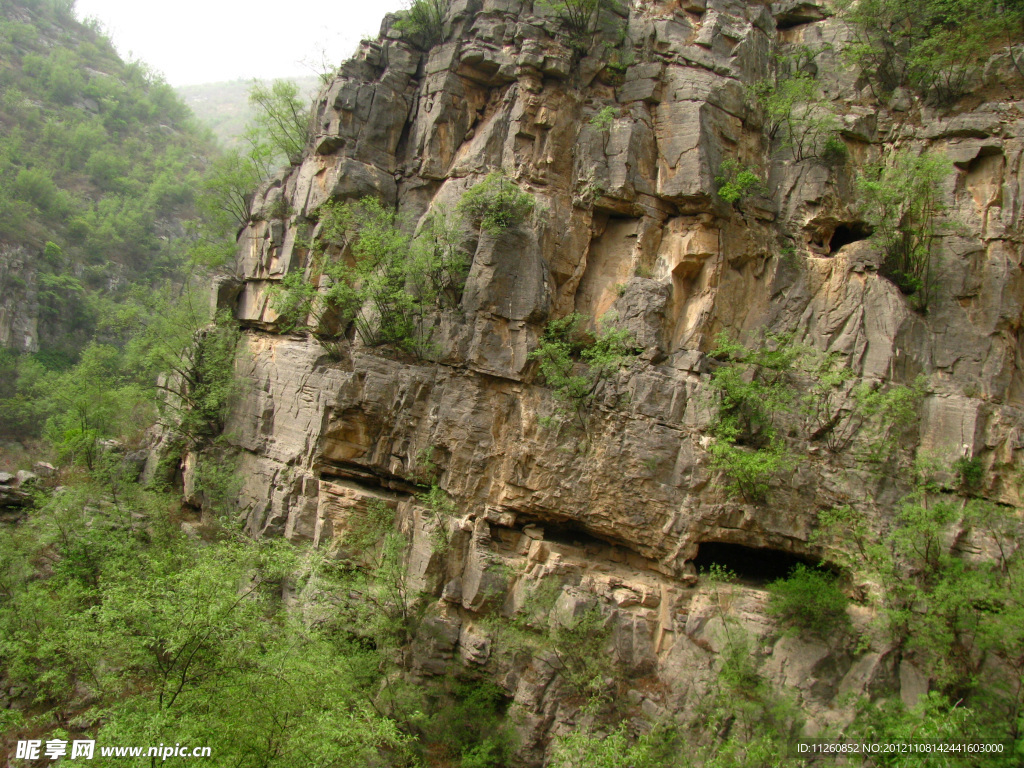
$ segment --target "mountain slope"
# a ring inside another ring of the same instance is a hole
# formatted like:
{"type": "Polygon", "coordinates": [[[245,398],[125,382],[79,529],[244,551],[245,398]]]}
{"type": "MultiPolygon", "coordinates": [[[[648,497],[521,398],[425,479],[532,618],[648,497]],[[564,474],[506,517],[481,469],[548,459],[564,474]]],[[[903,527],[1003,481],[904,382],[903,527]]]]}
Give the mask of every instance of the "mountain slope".
{"type": "Polygon", "coordinates": [[[156,284],[176,272],[183,259],[174,239],[183,233],[183,222],[192,216],[192,201],[198,173],[214,145],[170,87],[139,62],[124,63],[100,31],[76,21],[66,4],[43,4],[26,0],[3,0],[0,4],[0,127],[0,345],[18,351],[43,353],[53,365],[66,365],[102,322],[106,305],[134,286],[156,284]]]}

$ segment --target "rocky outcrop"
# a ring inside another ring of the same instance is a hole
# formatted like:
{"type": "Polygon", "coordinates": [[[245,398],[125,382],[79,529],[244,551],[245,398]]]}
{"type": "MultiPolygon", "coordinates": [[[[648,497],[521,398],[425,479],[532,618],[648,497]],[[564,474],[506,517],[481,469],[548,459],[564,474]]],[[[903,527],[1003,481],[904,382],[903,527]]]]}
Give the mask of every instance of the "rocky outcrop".
{"type": "Polygon", "coordinates": [[[36,284],[36,272],[32,265],[32,260],[26,250],[19,246],[0,246],[0,321],[0,347],[32,353],[38,349],[38,306],[36,284]]]}
{"type": "MultiPolygon", "coordinates": [[[[455,0],[448,12],[445,41],[424,53],[386,19],[379,40],[365,42],[316,102],[317,132],[302,163],[260,191],[239,248],[240,295],[228,303],[248,332],[237,366],[244,391],[225,431],[242,456],[241,509],[249,531],[332,547],[372,498],[392,504],[411,543],[408,567],[434,601],[431,630],[413,671],[430,676],[455,663],[483,670],[498,680],[523,714],[524,759],[536,762],[573,707],[549,665],[502,656],[482,616],[515,613],[535,585],[552,576],[562,587],[556,611],[596,604],[609,617],[615,656],[629,679],[654,682],[629,697],[647,715],[690,711],[714,672],[725,605],[754,641],[766,675],[792,692],[809,714],[812,731],[847,717],[839,703],[849,692],[895,691],[911,701],[922,689],[922,673],[880,643],[865,655],[844,646],[780,635],[764,611],[765,591],[756,581],[723,589],[697,580],[694,562],[702,542],[721,542],[813,560],[823,555],[810,538],[818,510],[854,502],[880,520],[907,490],[905,472],[874,474],[806,439],[799,467],[774,478],[767,503],[750,504],[729,495],[707,452],[714,407],[707,354],[721,330],[749,340],[771,331],[842,359],[859,381],[908,383],[923,374],[927,393],[902,457],[927,456],[945,466],[964,456],[984,466],[984,497],[1018,505],[1017,462],[1024,443],[1020,356],[1024,281],[1021,265],[1024,123],[1019,83],[1008,89],[996,63],[987,69],[971,111],[938,112],[912,99],[881,106],[858,82],[835,50],[850,32],[817,3],[645,2],[604,21],[623,36],[580,56],[544,6],[520,0],[455,0]],[[444,206],[493,169],[502,169],[538,201],[528,221],[497,236],[478,236],[460,310],[436,317],[431,361],[350,342],[332,357],[311,337],[279,333],[268,290],[290,272],[313,271],[307,243],[317,236],[317,210],[327,200],[379,196],[411,223],[444,206]],[[878,272],[880,256],[854,199],[853,178],[884,146],[926,146],[954,163],[941,192],[950,223],[936,251],[937,288],[927,313],[916,311],[897,287],[878,272]],[[595,322],[611,310],[644,350],[629,369],[602,385],[585,430],[556,418],[558,405],[529,358],[547,321],[575,311],[595,322]],[[770,149],[747,87],[767,76],[781,46],[833,44],[815,59],[819,82],[840,122],[848,161],[832,164],[770,149]],[[764,193],[733,207],[716,195],[716,180],[727,157],[760,168],[767,183],[764,193]],[[416,495],[434,481],[454,500],[458,516],[438,521],[416,495]],[[432,530],[448,530],[452,544],[438,552],[432,530]],[[291,215],[275,219],[283,198],[291,215]]],[[[854,609],[853,622],[867,634],[870,617],[854,609]]]]}

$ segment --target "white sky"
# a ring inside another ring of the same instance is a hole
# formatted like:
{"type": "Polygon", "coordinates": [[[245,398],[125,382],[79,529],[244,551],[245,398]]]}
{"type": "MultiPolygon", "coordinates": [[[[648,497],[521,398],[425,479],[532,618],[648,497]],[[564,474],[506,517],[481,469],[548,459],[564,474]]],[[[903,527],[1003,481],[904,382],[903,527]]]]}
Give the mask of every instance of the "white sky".
{"type": "Polygon", "coordinates": [[[269,79],[318,74],[324,52],[330,65],[335,66],[351,55],[362,37],[377,35],[384,14],[407,6],[403,0],[175,0],[171,2],[148,2],[144,0],[76,0],[78,19],[97,18],[111,37],[121,56],[139,59],[163,74],[171,86],[176,86],[252,78],[269,79]]]}

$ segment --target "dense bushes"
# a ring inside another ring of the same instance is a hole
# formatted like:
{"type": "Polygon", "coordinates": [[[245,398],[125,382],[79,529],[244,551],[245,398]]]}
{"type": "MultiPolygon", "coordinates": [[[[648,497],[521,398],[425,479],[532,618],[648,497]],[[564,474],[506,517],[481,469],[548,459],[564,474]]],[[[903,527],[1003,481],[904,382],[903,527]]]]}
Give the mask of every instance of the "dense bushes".
{"type": "Polygon", "coordinates": [[[1018,41],[1024,19],[1024,9],[1019,4],[987,0],[860,0],[846,4],[844,17],[851,23],[856,36],[846,52],[879,95],[884,96],[901,87],[911,87],[935,104],[950,105],[965,93],[973,75],[995,46],[1018,41]]]}
{"type": "Polygon", "coordinates": [[[481,229],[493,235],[499,234],[506,229],[522,222],[532,212],[535,202],[533,196],[519,189],[518,185],[503,173],[499,171],[488,174],[484,180],[471,187],[462,197],[458,205],[458,210],[472,222],[479,225],[481,229]]]}
{"type": "Polygon", "coordinates": [[[534,198],[501,173],[492,173],[465,193],[454,212],[438,208],[426,217],[412,236],[394,211],[373,197],[354,202],[324,204],[319,211],[319,234],[316,242],[309,243],[311,262],[307,276],[293,271],[274,290],[272,304],[282,328],[289,330],[309,327],[323,340],[334,338],[351,326],[366,346],[390,345],[423,358],[430,358],[436,350],[431,340],[433,316],[439,311],[458,309],[469,266],[467,221],[495,235],[522,222],[534,205],[534,198]]]}
{"type": "Polygon", "coordinates": [[[769,585],[770,600],[768,606],[769,613],[778,617],[784,624],[822,639],[827,639],[848,622],[845,610],[847,598],[836,584],[834,575],[798,564],[787,578],[778,580],[769,585]]]}

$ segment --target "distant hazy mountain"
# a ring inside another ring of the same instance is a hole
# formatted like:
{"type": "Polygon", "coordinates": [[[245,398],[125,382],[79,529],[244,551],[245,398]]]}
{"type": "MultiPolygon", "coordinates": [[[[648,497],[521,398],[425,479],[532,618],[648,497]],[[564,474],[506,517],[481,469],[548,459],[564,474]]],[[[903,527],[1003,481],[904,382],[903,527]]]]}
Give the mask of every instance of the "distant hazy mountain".
{"type": "MultiPolygon", "coordinates": [[[[221,144],[226,147],[232,146],[240,139],[252,114],[248,99],[253,80],[238,79],[233,81],[184,86],[176,88],[177,93],[193,111],[199,120],[213,131],[221,144]]],[[[303,78],[291,78],[311,99],[319,90],[322,81],[317,75],[303,78]]]]}

